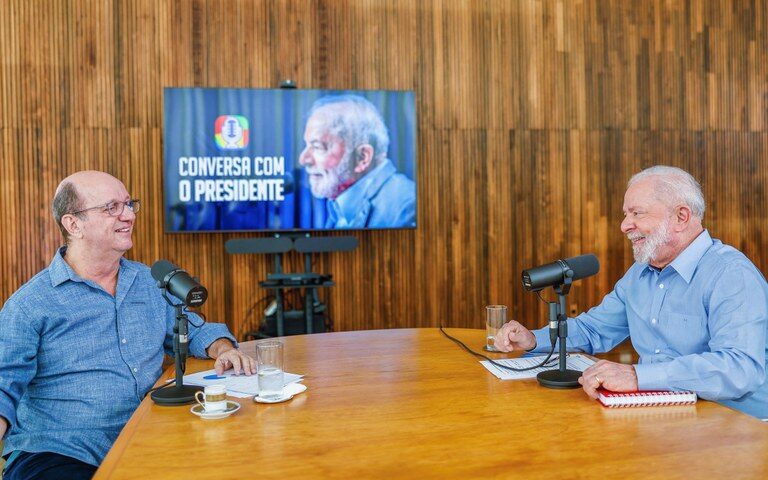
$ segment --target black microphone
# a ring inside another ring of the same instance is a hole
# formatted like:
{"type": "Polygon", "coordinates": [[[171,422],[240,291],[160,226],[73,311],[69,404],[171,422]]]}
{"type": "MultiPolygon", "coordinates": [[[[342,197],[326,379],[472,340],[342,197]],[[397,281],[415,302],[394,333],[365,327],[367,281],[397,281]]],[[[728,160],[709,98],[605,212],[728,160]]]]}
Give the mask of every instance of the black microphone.
{"type": "Polygon", "coordinates": [[[587,254],[562,260],[558,260],[552,263],[528,269],[522,271],[522,279],[524,287],[528,290],[533,292],[538,291],[550,286],[557,286],[566,283],[566,279],[569,278],[573,281],[581,279],[597,274],[599,270],[599,262],[597,258],[594,254],[587,254]]]}
{"type": "Polygon", "coordinates": [[[158,287],[166,289],[171,294],[181,300],[186,306],[193,307],[198,307],[204,304],[208,295],[207,289],[185,271],[167,260],[159,260],[152,265],[151,270],[151,275],[158,283],[158,287]]]}

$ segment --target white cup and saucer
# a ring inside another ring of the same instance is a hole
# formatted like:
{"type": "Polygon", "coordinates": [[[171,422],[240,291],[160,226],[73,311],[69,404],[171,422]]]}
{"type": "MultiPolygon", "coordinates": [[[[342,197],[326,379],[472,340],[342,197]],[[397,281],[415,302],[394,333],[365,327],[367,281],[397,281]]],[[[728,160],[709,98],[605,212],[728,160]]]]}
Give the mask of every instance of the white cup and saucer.
{"type": "Polygon", "coordinates": [[[227,400],[226,395],[226,386],[217,384],[206,386],[203,391],[198,391],[195,395],[197,404],[191,407],[190,412],[196,415],[203,419],[215,419],[226,418],[241,408],[238,402],[227,400]]]}

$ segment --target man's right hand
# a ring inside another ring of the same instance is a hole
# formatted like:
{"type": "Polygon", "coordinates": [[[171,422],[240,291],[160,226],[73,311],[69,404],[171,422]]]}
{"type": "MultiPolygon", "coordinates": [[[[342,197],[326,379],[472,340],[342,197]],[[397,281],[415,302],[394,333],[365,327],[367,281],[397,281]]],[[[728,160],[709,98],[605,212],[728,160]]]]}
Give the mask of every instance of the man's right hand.
{"type": "Polygon", "coordinates": [[[499,350],[503,352],[508,352],[518,350],[529,350],[536,346],[536,339],[532,332],[531,332],[521,324],[515,320],[511,320],[498,331],[494,341],[494,346],[499,350]]]}

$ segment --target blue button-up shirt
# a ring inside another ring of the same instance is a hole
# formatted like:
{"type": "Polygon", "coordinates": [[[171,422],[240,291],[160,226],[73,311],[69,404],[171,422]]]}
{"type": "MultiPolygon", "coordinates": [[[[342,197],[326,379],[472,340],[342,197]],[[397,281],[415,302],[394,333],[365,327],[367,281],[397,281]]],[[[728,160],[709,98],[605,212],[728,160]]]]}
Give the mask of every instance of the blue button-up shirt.
{"type": "MultiPolygon", "coordinates": [[[[8,299],[0,314],[0,413],[10,424],[4,447],[4,454],[15,451],[60,453],[97,466],[101,462],[132,413],[161,374],[164,351],[172,355],[175,312],[164,300],[147,266],[121,258],[115,297],[97,284],[79,277],[63,259],[65,246],[56,255],[48,267],[35,276],[8,299]]],[[[206,348],[219,337],[234,340],[224,324],[204,323],[198,316],[190,313],[189,350],[194,356],[207,358],[206,348]]]]}
{"type": "Polygon", "coordinates": [[[334,200],[328,202],[328,216],[325,227],[338,229],[357,228],[391,228],[416,226],[416,184],[398,171],[389,159],[382,162],[371,171],[358,180],[334,200]]]}
{"type": "MultiPolygon", "coordinates": [[[[567,348],[591,353],[607,352],[629,336],[641,362],[635,366],[640,390],[691,390],[705,399],[714,400],[760,418],[768,418],[768,383],[766,379],[766,341],[768,325],[768,285],[762,274],[740,251],[711,238],[706,229],[671,263],[661,270],[636,262],[598,306],[568,321],[567,348]]],[[[550,348],[548,328],[535,331],[538,352],[550,348]]]]}

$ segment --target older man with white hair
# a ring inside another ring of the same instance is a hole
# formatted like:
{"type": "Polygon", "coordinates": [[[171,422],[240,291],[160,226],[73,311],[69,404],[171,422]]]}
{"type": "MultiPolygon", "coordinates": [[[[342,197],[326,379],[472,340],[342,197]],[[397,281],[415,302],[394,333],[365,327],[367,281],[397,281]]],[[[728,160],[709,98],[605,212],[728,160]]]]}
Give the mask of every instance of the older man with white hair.
{"type": "Polygon", "coordinates": [[[313,104],[305,130],[304,138],[306,145],[299,158],[299,163],[305,168],[313,196],[327,200],[328,214],[324,227],[337,229],[414,227],[416,220],[416,197],[415,182],[399,172],[388,157],[389,135],[383,120],[376,107],[363,97],[356,95],[323,96],[313,104]]]}
{"type": "MultiPolygon", "coordinates": [[[[705,203],[699,184],[690,174],[678,168],[656,165],[631,177],[624,199],[622,231],[631,242],[636,262],[598,306],[568,321],[567,348],[591,353],[607,352],[629,336],[640,357],[639,365],[626,365],[602,360],[585,370],[579,380],[588,396],[596,399],[599,386],[617,392],[641,390],[691,390],[704,399],[714,400],[759,418],[768,418],[768,384],[766,380],[766,341],[768,325],[768,284],[758,269],[739,251],[711,237],[702,225],[705,203]]],[[[522,350],[547,351],[550,347],[547,328],[531,332],[513,319],[501,329],[494,343],[502,351],[522,350]]]]}

